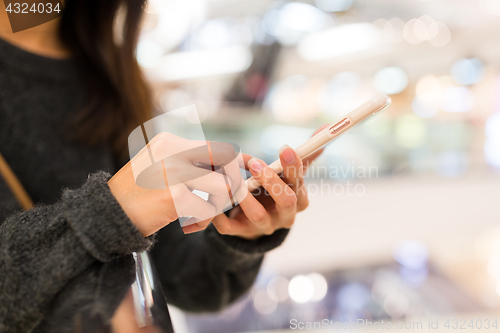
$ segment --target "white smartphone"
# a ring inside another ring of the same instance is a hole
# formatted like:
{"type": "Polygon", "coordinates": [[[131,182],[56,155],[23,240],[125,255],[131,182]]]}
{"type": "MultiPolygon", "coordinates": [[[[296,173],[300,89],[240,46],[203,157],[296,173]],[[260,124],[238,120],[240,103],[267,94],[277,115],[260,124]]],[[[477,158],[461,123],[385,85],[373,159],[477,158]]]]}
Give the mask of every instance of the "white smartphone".
{"type": "MultiPolygon", "coordinates": [[[[366,102],[349,113],[339,121],[330,125],[318,133],[296,148],[294,149],[302,159],[306,157],[346,131],[369,116],[378,112],[386,108],[390,105],[391,101],[390,97],[384,94],[378,94],[366,102]]],[[[253,191],[261,186],[252,176],[246,180],[249,191],[253,191]]],[[[271,169],[278,173],[283,171],[280,160],[278,159],[269,165],[271,169]]]]}

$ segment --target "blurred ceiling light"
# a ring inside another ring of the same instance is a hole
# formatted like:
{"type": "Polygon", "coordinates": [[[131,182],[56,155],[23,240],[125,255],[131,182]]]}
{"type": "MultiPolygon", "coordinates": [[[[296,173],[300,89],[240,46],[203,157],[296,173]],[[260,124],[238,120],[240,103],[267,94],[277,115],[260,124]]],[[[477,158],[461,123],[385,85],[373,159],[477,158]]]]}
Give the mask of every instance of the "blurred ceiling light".
{"type": "Polygon", "coordinates": [[[352,6],[353,2],[353,0],[315,0],[315,5],[322,10],[328,12],[340,12],[349,10],[352,6]]]}
{"type": "Polygon", "coordinates": [[[268,283],[267,288],[267,292],[270,298],[278,302],[282,302],[287,300],[289,296],[288,293],[288,288],[289,282],[286,278],[278,276],[274,278],[268,283]]]}
{"type": "Polygon", "coordinates": [[[291,2],[286,4],[279,9],[274,9],[266,13],[263,19],[263,23],[266,30],[270,35],[275,37],[282,45],[289,46],[297,44],[303,37],[311,33],[318,32],[334,24],[332,17],[315,7],[308,4],[295,2],[291,2]]]}
{"type": "Polygon", "coordinates": [[[319,301],[323,299],[326,295],[328,291],[328,285],[326,280],[324,276],[318,273],[312,273],[307,275],[308,279],[309,278],[313,285],[313,294],[311,298],[311,301],[319,301]]]}
{"type": "Polygon", "coordinates": [[[277,308],[277,302],[269,297],[266,291],[264,290],[258,290],[253,297],[253,303],[254,307],[260,314],[267,315],[272,314],[277,308]]]}
{"type": "Polygon", "coordinates": [[[330,29],[307,36],[298,45],[298,52],[305,60],[312,61],[316,61],[354,53],[370,49],[378,43],[380,35],[380,31],[373,25],[369,23],[357,23],[353,24],[348,24],[330,29]]]}
{"type": "Polygon", "coordinates": [[[484,75],[484,67],[482,63],[479,59],[475,58],[467,58],[456,61],[452,66],[451,69],[451,74],[453,78],[457,84],[462,85],[470,85],[475,84],[479,82],[483,79],[484,75]]]}
{"type": "Polygon", "coordinates": [[[248,48],[242,47],[229,47],[223,48],[174,53],[166,55],[162,60],[159,66],[159,74],[161,78],[167,81],[173,81],[200,77],[229,74],[241,72],[247,69],[252,61],[252,53],[248,48]]]}
{"type": "Polygon", "coordinates": [[[172,1],[156,0],[150,0],[149,7],[154,13],[158,14],[158,22],[156,27],[148,36],[152,37],[165,48],[166,51],[171,51],[179,45],[189,33],[192,27],[198,25],[205,19],[206,13],[206,4],[204,0],[176,0],[172,1]]]}
{"type": "Polygon", "coordinates": [[[426,125],[422,119],[412,114],[408,114],[397,118],[395,125],[395,138],[397,143],[403,147],[408,148],[414,148],[419,146],[423,144],[426,138],[427,134],[427,129],[426,125]]]}
{"type": "Polygon", "coordinates": [[[443,46],[447,44],[451,41],[451,33],[448,27],[443,23],[439,21],[436,21],[429,26],[428,31],[428,35],[430,36],[434,36],[433,38],[429,38],[429,42],[432,46],[439,47],[443,46]]]}
{"type": "Polygon", "coordinates": [[[440,107],[444,111],[452,113],[460,113],[470,111],[474,106],[474,98],[473,94],[469,88],[465,87],[447,87],[443,92],[440,107]]]}
{"type": "Polygon", "coordinates": [[[500,16],[500,1],[496,0],[478,0],[480,7],[484,13],[491,15],[498,16],[500,16]]]}
{"type": "Polygon", "coordinates": [[[230,30],[226,22],[219,20],[210,20],[205,23],[200,29],[197,34],[197,40],[202,48],[221,47],[228,45],[230,40],[230,30]]]}
{"type": "Polygon", "coordinates": [[[150,40],[144,39],[140,40],[137,46],[137,60],[140,65],[144,68],[152,68],[156,67],[159,63],[164,53],[164,49],[157,42],[150,40]]]}
{"type": "Polygon", "coordinates": [[[314,292],[314,286],[311,280],[307,277],[303,275],[298,275],[291,279],[288,290],[289,292],[290,298],[294,301],[298,303],[305,303],[311,300],[313,296],[314,292]]]}
{"type": "Polygon", "coordinates": [[[439,110],[436,104],[428,101],[419,97],[420,96],[416,96],[413,100],[411,106],[413,113],[422,118],[430,118],[436,116],[439,112],[439,110]]]}
{"type": "Polygon", "coordinates": [[[397,94],[403,91],[407,87],[408,83],[408,78],[405,72],[401,68],[397,67],[388,67],[380,70],[376,73],[373,80],[375,88],[380,92],[390,95],[393,94],[397,94]]]}
{"type": "Polygon", "coordinates": [[[342,310],[349,312],[350,311],[357,313],[361,312],[370,300],[370,292],[366,286],[360,283],[355,282],[351,282],[344,285],[340,287],[337,293],[337,299],[338,307],[342,310]]]}
{"type": "Polygon", "coordinates": [[[197,30],[193,37],[194,46],[200,48],[213,48],[229,46],[250,46],[253,39],[252,32],[248,26],[234,19],[226,18],[222,19],[213,19],[206,22],[197,30]]]}
{"type": "Polygon", "coordinates": [[[429,256],[429,251],[426,246],[422,242],[414,240],[400,241],[393,249],[393,256],[396,261],[403,266],[412,269],[421,269],[427,267],[429,256]]]}

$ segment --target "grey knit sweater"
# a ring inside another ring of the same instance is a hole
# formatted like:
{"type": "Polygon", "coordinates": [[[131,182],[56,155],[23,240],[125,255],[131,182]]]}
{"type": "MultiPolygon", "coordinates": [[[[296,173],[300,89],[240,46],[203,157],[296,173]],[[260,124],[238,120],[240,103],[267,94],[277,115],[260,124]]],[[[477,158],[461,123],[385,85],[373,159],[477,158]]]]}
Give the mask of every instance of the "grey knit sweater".
{"type": "Polygon", "coordinates": [[[272,235],[252,241],[221,235],[211,226],[205,231],[185,236],[178,223],[174,222],[150,238],[143,238],[108,189],[107,182],[117,168],[107,147],[89,148],[67,141],[59,129],[82,105],[84,94],[77,68],[71,60],[55,60],[32,54],[0,40],[0,150],[35,202],[36,208],[23,213],[0,177],[0,332],[73,332],[75,319],[83,313],[107,324],[134,278],[134,264],[131,253],[135,251],[149,250],[168,301],[177,306],[190,311],[212,311],[220,309],[239,297],[251,286],[257,274],[265,252],[277,247],[286,236],[288,230],[279,230],[272,235]]]}

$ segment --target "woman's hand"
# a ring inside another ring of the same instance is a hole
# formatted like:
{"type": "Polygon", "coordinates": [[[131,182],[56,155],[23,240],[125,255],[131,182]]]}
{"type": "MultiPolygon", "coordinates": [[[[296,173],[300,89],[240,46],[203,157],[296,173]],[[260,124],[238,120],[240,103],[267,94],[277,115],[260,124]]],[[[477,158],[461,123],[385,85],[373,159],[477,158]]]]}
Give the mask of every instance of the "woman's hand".
{"type": "Polygon", "coordinates": [[[211,221],[213,217],[221,213],[225,205],[229,200],[229,190],[233,193],[237,193],[240,199],[245,197],[247,192],[240,173],[240,166],[243,162],[241,156],[238,157],[232,146],[226,143],[187,140],[167,133],[162,133],[153,138],[129,163],[116,173],[108,183],[112,193],[132,222],[145,237],[151,235],[179,217],[190,217],[191,221],[207,224],[211,221]],[[198,165],[214,165],[224,165],[224,174],[213,172],[211,168],[201,167],[198,165]],[[208,202],[192,192],[193,188],[209,194],[208,202]]]}
{"type": "MultiPolygon", "coordinates": [[[[244,200],[240,202],[239,206],[231,210],[229,218],[224,214],[217,215],[212,222],[217,230],[222,234],[236,236],[251,240],[265,235],[269,235],[282,228],[289,228],[293,225],[297,213],[307,208],[309,201],[303,177],[306,167],[323,152],[319,150],[302,161],[292,148],[285,146],[280,149],[280,158],[283,169],[283,173],[281,177],[272,170],[262,161],[243,154],[246,167],[262,187],[251,194],[249,193],[244,200]]],[[[187,233],[196,232],[207,227],[209,222],[203,224],[199,223],[182,228],[187,233]]],[[[313,135],[317,133],[328,125],[319,128],[313,135]]]]}

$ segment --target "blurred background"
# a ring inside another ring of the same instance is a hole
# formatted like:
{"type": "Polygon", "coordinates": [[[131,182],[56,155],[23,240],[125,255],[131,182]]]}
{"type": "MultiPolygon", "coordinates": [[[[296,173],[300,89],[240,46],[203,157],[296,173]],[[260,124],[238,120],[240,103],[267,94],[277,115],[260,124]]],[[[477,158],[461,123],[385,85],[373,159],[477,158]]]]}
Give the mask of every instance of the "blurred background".
{"type": "Polygon", "coordinates": [[[192,315],[171,308],[177,333],[214,333],[287,330],[292,319],[303,322],[324,320],[345,321],[358,318],[402,321],[417,318],[479,318],[498,315],[500,308],[500,42],[500,0],[310,0],[306,1],[240,0],[150,0],[136,56],[153,86],[159,113],[196,103],[207,139],[237,143],[243,151],[270,162],[276,159],[278,150],[284,143],[294,147],[306,140],[319,125],[340,120],[342,116],[378,92],[392,96],[392,106],[335,140],[310,170],[307,177],[311,206],[299,216],[284,245],[268,254],[256,284],[250,293],[221,314],[192,315]]]}

